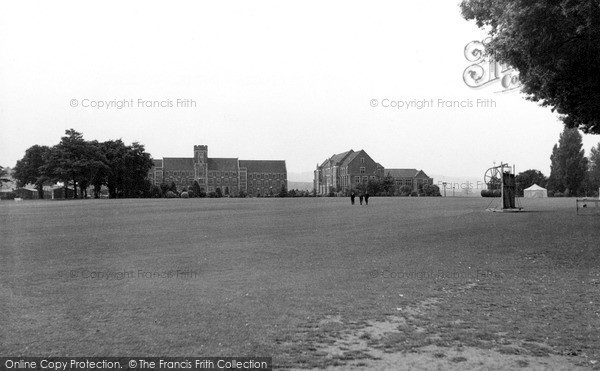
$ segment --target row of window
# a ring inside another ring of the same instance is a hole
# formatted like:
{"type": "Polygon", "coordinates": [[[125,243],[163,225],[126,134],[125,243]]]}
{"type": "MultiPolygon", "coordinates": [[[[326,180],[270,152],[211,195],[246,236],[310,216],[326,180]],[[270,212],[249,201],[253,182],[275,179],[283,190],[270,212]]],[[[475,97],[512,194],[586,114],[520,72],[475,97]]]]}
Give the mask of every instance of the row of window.
{"type": "MultiPolygon", "coordinates": [[[[193,184],[195,180],[194,178],[181,178],[169,177],[165,177],[164,181],[165,183],[169,183],[173,182],[177,184],[185,184],[190,183],[188,184],[193,184]]],[[[157,183],[161,183],[163,182],[159,182],[158,177],[157,179],[157,183]]]]}
{"type": "Polygon", "coordinates": [[[165,177],[172,176],[194,176],[194,171],[165,171],[165,177]]]}
{"type": "Polygon", "coordinates": [[[238,180],[237,179],[223,178],[210,178],[209,177],[208,182],[209,185],[214,184],[219,185],[223,184],[227,185],[232,184],[237,184],[238,182],[238,180]]]}
{"type": "Polygon", "coordinates": [[[209,177],[237,177],[237,172],[235,171],[209,171],[208,173],[209,177]]]}
{"type": "Polygon", "coordinates": [[[276,179],[285,179],[286,177],[284,173],[251,173],[248,175],[248,179],[269,179],[267,178],[276,179]]]}
{"type": "Polygon", "coordinates": [[[249,187],[263,187],[261,186],[270,187],[280,187],[285,183],[278,180],[264,180],[264,182],[260,180],[255,180],[257,181],[249,181],[249,187]]]}
{"type": "MultiPolygon", "coordinates": [[[[286,179],[286,173],[252,173],[248,175],[248,179],[286,179]]],[[[222,177],[229,178],[227,177],[237,178],[238,174],[236,171],[209,171],[208,176],[213,178],[217,177],[222,177]]],[[[194,171],[165,171],[164,173],[165,177],[173,176],[176,177],[183,176],[181,177],[190,176],[195,176],[194,171]]],[[[153,177],[155,175],[150,172],[149,177],[153,177]]]]}

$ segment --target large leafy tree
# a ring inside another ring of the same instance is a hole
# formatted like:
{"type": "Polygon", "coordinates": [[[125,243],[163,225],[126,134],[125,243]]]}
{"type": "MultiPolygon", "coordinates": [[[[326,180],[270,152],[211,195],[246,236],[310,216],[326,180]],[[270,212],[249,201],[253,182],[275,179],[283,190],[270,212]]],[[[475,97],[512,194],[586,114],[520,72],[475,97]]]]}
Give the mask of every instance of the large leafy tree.
{"type": "Polygon", "coordinates": [[[517,192],[519,196],[523,196],[524,190],[535,184],[536,184],[542,187],[546,187],[547,179],[545,175],[541,171],[533,169],[530,169],[520,173],[516,176],[515,180],[517,184],[517,192]]]}
{"type": "Polygon", "coordinates": [[[17,181],[17,186],[22,187],[28,184],[33,184],[37,189],[39,198],[43,198],[43,184],[49,180],[47,175],[44,171],[44,166],[48,158],[50,152],[50,148],[46,146],[34,145],[26,150],[23,159],[18,160],[13,170],[13,176],[17,181]]]}
{"type": "Polygon", "coordinates": [[[113,140],[102,143],[102,147],[108,163],[108,169],[106,172],[106,184],[109,190],[109,195],[111,198],[122,197],[141,197],[150,190],[150,184],[147,178],[148,172],[153,165],[152,159],[149,153],[145,152],[145,147],[137,142],[130,145],[126,145],[120,140],[113,140]]]}
{"type": "Polygon", "coordinates": [[[585,157],[582,142],[582,137],[577,129],[573,129],[565,128],[563,132],[560,136],[559,143],[553,147],[551,158],[551,173],[547,185],[550,191],[558,192],[563,192],[566,194],[576,196],[582,194],[589,160],[585,157]]]}
{"type": "Polygon", "coordinates": [[[460,5],[463,17],[468,20],[475,20],[478,27],[488,30],[492,41],[486,47],[487,54],[496,60],[516,68],[519,72],[519,78],[529,99],[549,107],[560,114],[566,127],[578,128],[587,133],[600,133],[600,74],[597,69],[600,58],[600,3],[596,1],[586,1],[564,0],[557,1],[537,0],[463,0],[460,5]]]}
{"type": "Polygon", "coordinates": [[[86,171],[86,160],[85,156],[87,149],[87,144],[82,134],[72,129],[70,129],[65,132],[66,135],[62,137],[60,143],[51,148],[46,162],[43,168],[43,172],[53,180],[63,182],[66,189],[70,182],[72,182],[74,191],[73,198],[77,198],[77,187],[84,177],[83,173],[86,171]]]}
{"type": "Polygon", "coordinates": [[[109,168],[107,162],[108,162],[100,144],[96,141],[86,141],[79,158],[75,164],[77,176],[76,177],[80,190],[80,194],[85,197],[87,197],[87,189],[90,185],[94,185],[94,189],[95,197],[98,198],[101,185],[98,187],[99,179],[103,179],[103,175],[107,172],[109,168]]]}

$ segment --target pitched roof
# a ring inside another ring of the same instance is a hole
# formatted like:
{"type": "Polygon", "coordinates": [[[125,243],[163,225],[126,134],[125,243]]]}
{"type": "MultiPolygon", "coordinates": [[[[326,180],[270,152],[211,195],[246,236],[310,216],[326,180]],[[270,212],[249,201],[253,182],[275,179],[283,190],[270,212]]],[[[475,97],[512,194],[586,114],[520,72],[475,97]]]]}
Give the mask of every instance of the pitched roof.
{"type": "Polygon", "coordinates": [[[188,169],[192,170],[194,169],[194,165],[193,158],[170,158],[167,157],[163,158],[163,164],[165,169],[188,169]]]}
{"type": "Polygon", "coordinates": [[[238,158],[208,158],[208,170],[236,170],[237,172],[238,166],[238,158]]]}
{"type": "Polygon", "coordinates": [[[247,168],[247,173],[287,173],[286,167],[285,160],[240,160],[239,163],[241,168],[247,168]]]}
{"type": "Polygon", "coordinates": [[[351,150],[337,154],[332,155],[331,157],[324,160],[319,167],[324,167],[340,165],[346,159],[348,155],[354,153],[354,152],[351,148],[351,150]]]}
{"type": "Polygon", "coordinates": [[[414,178],[420,172],[416,169],[385,169],[385,174],[386,176],[390,175],[394,178],[414,178]]]}
{"type": "Polygon", "coordinates": [[[425,172],[421,170],[419,170],[415,176],[415,177],[419,177],[420,176],[422,178],[429,178],[425,172]]]}
{"type": "Polygon", "coordinates": [[[333,165],[338,165],[342,162],[350,155],[354,153],[354,152],[351,148],[351,150],[335,155],[333,155],[330,159],[333,165]]]}
{"type": "Polygon", "coordinates": [[[546,190],[546,189],[536,184],[533,185],[526,189],[524,190],[546,190]]]}

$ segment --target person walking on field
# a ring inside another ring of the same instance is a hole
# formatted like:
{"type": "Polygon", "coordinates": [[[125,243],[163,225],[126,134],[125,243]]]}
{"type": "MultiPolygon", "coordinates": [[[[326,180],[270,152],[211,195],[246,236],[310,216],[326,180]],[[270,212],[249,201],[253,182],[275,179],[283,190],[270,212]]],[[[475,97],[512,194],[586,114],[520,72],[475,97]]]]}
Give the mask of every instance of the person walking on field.
{"type": "Polygon", "coordinates": [[[363,203],[363,196],[364,198],[362,191],[359,195],[359,200],[361,206],[363,203]]]}
{"type": "Polygon", "coordinates": [[[365,200],[365,205],[368,205],[369,196],[368,192],[367,193],[366,192],[364,196],[365,200]]]}
{"type": "Polygon", "coordinates": [[[355,203],[355,197],[356,197],[354,192],[351,192],[350,199],[351,197],[351,205],[354,205],[355,203]]]}

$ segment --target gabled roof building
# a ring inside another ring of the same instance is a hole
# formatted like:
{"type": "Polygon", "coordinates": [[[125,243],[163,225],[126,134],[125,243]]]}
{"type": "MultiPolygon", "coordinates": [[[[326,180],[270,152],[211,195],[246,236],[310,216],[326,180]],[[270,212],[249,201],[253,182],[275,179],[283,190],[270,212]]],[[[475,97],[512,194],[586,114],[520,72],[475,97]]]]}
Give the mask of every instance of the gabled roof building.
{"type": "Polygon", "coordinates": [[[398,189],[404,185],[412,187],[414,192],[420,192],[425,184],[433,184],[433,179],[428,177],[422,170],[412,169],[386,169],[380,164],[373,160],[364,150],[356,151],[351,150],[339,154],[335,154],[318,164],[314,173],[314,188],[317,194],[324,195],[331,192],[348,191],[357,188],[358,185],[368,183],[369,180],[380,180],[387,176],[392,176],[398,189]]]}
{"type": "Polygon", "coordinates": [[[185,187],[190,188],[197,180],[203,192],[216,192],[218,188],[223,195],[231,195],[236,196],[243,193],[255,196],[261,196],[279,193],[283,187],[287,190],[287,173],[285,160],[240,160],[236,158],[209,158],[207,145],[195,145],[193,158],[170,158],[166,157],[161,160],[154,160],[154,165],[150,170],[148,176],[152,184],[158,185],[164,183],[169,184],[173,182],[179,190],[185,187]]]}

